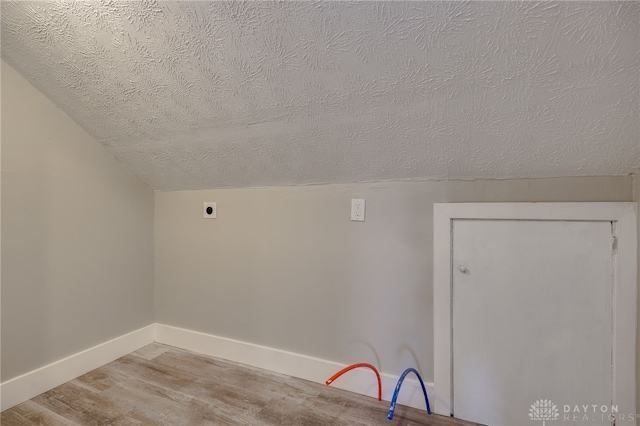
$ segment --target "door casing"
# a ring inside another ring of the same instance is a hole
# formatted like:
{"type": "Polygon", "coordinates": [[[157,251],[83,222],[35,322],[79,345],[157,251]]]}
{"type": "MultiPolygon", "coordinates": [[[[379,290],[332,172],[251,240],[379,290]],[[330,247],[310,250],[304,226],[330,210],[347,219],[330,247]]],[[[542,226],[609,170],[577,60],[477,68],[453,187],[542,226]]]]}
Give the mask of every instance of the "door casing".
{"type": "MultiPolygon", "coordinates": [[[[531,220],[564,220],[609,221],[613,222],[616,240],[614,267],[615,280],[613,298],[613,404],[618,406],[621,413],[635,413],[636,351],[637,268],[637,204],[629,202],[598,203],[434,203],[434,390],[431,396],[433,411],[442,415],[452,415],[452,409],[451,319],[452,285],[452,221],[458,219],[531,220]]],[[[620,421],[615,424],[636,424],[620,421]]]]}

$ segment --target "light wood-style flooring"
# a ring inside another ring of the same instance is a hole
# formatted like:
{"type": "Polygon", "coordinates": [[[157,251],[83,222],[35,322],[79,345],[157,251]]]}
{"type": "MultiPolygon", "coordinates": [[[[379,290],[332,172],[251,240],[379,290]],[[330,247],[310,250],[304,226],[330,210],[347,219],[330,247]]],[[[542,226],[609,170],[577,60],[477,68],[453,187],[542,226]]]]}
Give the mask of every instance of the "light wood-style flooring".
{"type": "Polygon", "coordinates": [[[386,419],[390,403],[330,387],[159,344],[152,344],[51,390],[0,414],[0,425],[5,426],[48,425],[241,425],[406,425],[469,426],[473,424],[451,418],[435,415],[430,416],[424,411],[397,405],[393,422],[386,419]]]}

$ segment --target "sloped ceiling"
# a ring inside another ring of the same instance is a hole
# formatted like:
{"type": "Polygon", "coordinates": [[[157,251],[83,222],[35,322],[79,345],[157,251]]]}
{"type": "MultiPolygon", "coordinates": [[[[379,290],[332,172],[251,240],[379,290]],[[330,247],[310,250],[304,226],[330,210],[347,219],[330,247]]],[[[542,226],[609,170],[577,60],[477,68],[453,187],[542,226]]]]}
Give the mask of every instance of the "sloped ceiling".
{"type": "Polygon", "coordinates": [[[498,178],[628,174],[640,168],[640,2],[599,2],[217,2],[51,1],[43,2],[2,2],[2,57],[151,186],[159,190],[428,178],[498,178]]]}

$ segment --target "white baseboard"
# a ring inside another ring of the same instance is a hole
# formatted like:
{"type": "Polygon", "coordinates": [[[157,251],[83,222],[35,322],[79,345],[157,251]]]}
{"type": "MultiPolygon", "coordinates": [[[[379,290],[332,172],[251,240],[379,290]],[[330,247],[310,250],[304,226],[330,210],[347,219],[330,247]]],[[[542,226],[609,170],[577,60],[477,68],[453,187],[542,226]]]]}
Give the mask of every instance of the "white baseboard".
{"type": "MultiPolygon", "coordinates": [[[[347,365],[290,352],[171,326],[156,323],[156,341],[160,343],[272,371],[322,384],[332,375],[347,365]]],[[[375,375],[371,370],[358,368],[350,371],[333,382],[330,386],[377,398],[377,381],[375,375]]],[[[425,410],[426,407],[423,394],[418,380],[409,376],[404,381],[397,400],[399,404],[425,410]]],[[[391,400],[399,376],[381,373],[382,389],[382,398],[387,401],[391,400]]],[[[431,405],[434,392],[434,384],[425,382],[431,405]]]]}
{"type": "Polygon", "coordinates": [[[30,399],[38,395],[112,361],[154,342],[155,324],[147,326],[80,352],[12,379],[0,384],[0,412],[30,399]]]}
{"type": "MultiPolygon", "coordinates": [[[[151,343],[156,342],[268,370],[302,379],[324,384],[327,379],[347,365],[331,361],[185,329],[156,323],[131,332],[17,377],[0,384],[0,412],[30,399],[38,395],[151,343]]],[[[368,369],[359,368],[350,371],[337,379],[330,386],[377,398],[377,381],[374,373],[368,369]]],[[[405,379],[397,400],[399,404],[425,410],[425,402],[419,382],[413,376],[405,379]]],[[[399,377],[381,372],[382,390],[382,400],[390,401],[399,377]]],[[[435,395],[433,383],[425,382],[432,408],[435,395]]]]}

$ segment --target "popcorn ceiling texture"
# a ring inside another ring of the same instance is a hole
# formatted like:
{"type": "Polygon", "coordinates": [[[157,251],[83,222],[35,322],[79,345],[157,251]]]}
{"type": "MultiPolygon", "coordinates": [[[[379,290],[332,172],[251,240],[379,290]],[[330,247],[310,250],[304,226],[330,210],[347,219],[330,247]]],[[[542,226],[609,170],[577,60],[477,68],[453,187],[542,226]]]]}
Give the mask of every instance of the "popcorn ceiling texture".
{"type": "Polygon", "coordinates": [[[163,190],[426,178],[501,178],[628,174],[640,168],[640,2],[283,2],[18,2],[2,1],[2,57],[153,188],[163,190]]]}

